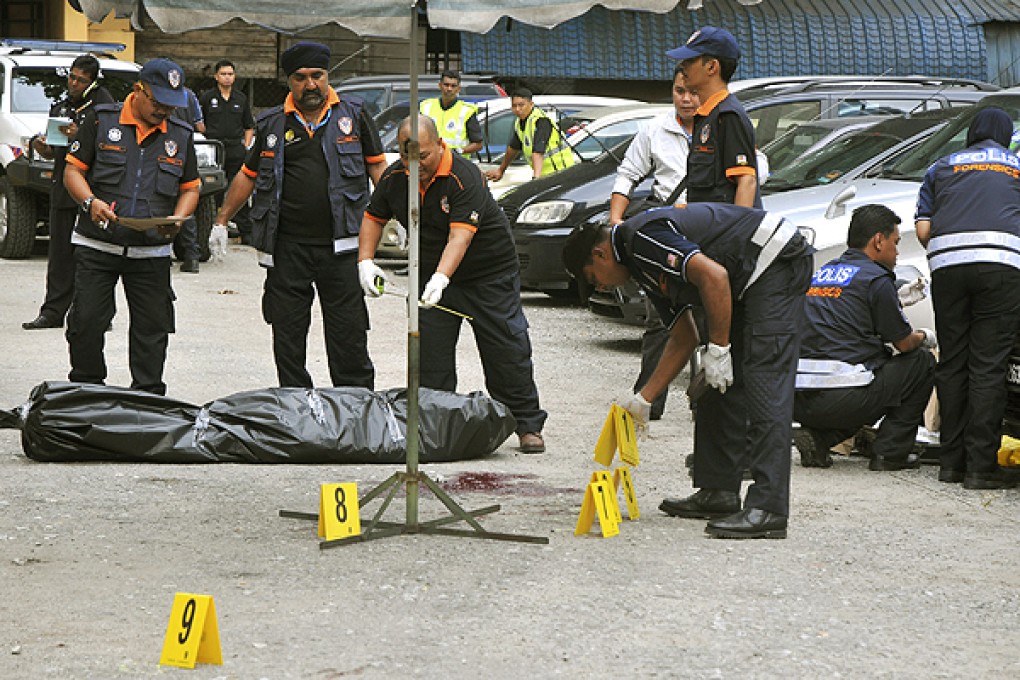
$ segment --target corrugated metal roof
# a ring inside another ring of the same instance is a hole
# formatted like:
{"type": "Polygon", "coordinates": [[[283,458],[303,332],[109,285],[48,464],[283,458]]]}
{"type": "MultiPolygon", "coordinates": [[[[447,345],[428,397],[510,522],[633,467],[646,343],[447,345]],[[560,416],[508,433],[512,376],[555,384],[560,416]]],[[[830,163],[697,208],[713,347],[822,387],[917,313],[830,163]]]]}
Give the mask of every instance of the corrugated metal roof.
{"type": "Polygon", "coordinates": [[[746,78],[780,75],[839,74],[851,73],[901,75],[918,74],[985,79],[989,78],[983,24],[991,21],[1020,22],[1020,0],[765,0],[759,5],[744,7],[735,2],[718,0],[695,12],[681,9],[665,14],[607,10],[599,7],[550,31],[503,20],[488,34],[462,34],[463,65],[466,71],[493,71],[508,75],[556,78],[615,78],[641,80],[669,80],[675,63],[664,52],[682,43],[697,26],[716,25],[728,28],[738,39],[744,55],[735,77],[746,78]]]}

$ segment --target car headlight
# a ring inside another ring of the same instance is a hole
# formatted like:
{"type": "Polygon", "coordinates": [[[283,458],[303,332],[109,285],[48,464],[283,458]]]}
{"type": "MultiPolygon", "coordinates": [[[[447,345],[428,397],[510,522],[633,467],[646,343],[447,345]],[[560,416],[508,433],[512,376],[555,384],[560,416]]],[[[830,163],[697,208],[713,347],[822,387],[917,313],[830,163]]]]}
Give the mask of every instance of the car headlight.
{"type": "Polygon", "coordinates": [[[214,168],[218,167],[216,149],[215,145],[207,143],[202,143],[196,142],[194,146],[197,160],[199,168],[214,168]]]}
{"type": "Polygon", "coordinates": [[[516,220],[517,224],[555,224],[564,221],[572,211],[574,204],[570,201],[553,201],[540,202],[524,208],[519,214],[516,220]]]}

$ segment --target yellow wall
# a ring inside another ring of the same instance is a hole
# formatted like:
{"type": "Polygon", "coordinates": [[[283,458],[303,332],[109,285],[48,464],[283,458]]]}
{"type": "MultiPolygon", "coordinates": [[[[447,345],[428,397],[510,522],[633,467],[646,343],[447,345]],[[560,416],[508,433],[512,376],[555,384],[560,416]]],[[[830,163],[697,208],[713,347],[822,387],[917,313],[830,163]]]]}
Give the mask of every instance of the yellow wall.
{"type": "Polygon", "coordinates": [[[116,54],[117,58],[127,61],[134,61],[134,34],[128,19],[116,19],[112,13],[102,22],[97,24],[88,21],[84,15],[72,9],[66,0],[50,0],[48,7],[51,16],[55,19],[52,23],[53,39],[121,43],[127,46],[124,51],[116,54]]]}

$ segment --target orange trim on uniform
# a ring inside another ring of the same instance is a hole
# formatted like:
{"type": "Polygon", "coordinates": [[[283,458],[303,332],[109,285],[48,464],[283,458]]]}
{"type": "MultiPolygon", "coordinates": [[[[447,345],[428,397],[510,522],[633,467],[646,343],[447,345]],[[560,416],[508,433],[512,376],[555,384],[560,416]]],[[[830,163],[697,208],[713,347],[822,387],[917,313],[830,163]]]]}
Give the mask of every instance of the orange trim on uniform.
{"type": "Polygon", "coordinates": [[[451,174],[453,161],[452,152],[450,147],[444,148],[443,156],[434,175],[430,178],[429,183],[424,189],[419,188],[419,192],[422,197],[425,194],[437,176],[448,176],[451,174]]]}
{"type": "Polygon", "coordinates": [[[248,168],[246,164],[242,164],[241,171],[248,177],[253,179],[257,177],[258,174],[256,170],[252,170],[248,168]]]}
{"type": "Polygon", "coordinates": [[[197,179],[188,182],[180,183],[179,188],[182,190],[187,190],[200,187],[202,182],[201,178],[195,178],[197,179]]]}
{"type": "Polygon", "coordinates": [[[448,225],[452,229],[457,228],[461,229],[465,229],[473,233],[477,232],[477,227],[469,223],[452,222],[448,225]]]}
{"type": "Polygon", "coordinates": [[[705,116],[709,115],[713,109],[717,107],[719,103],[729,95],[728,89],[724,89],[709,97],[706,101],[702,102],[700,107],[695,112],[696,115],[705,116]]]}
{"type": "Polygon", "coordinates": [[[132,108],[134,99],[137,97],[137,93],[131,92],[126,98],[120,113],[119,123],[123,125],[133,125],[136,129],[136,139],[139,146],[151,134],[158,130],[163,133],[168,132],[167,123],[165,119],[157,126],[149,126],[145,123],[135,118],[132,108]]]}
{"type": "Polygon", "coordinates": [[[733,177],[750,175],[751,176],[756,176],[756,172],[754,168],[749,166],[734,166],[726,170],[725,174],[727,178],[733,177]]]}
{"type": "Polygon", "coordinates": [[[65,157],[66,162],[71,164],[83,172],[87,172],[89,170],[89,166],[79,159],[69,153],[65,157]]]}
{"type": "MultiPolygon", "coordinates": [[[[320,124],[332,105],[340,103],[338,95],[332,87],[328,85],[328,93],[326,101],[317,118],[312,125],[314,126],[320,124]]],[[[293,93],[289,93],[286,98],[283,107],[284,112],[287,116],[293,113],[300,113],[294,103],[293,93]]],[[[306,130],[310,137],[315,135],[310,127],[306,125],[306,130]]]]}
{"type": "Polygon", "coordinates": [[[379,154],[381,155],[365,156],[365,161],[370,164],[381,162],[385,162],[386,159],[384,154],[379,154]]]}
{"type": "Polygon", "coordinates": [[[375,216],[366,211],[364,213],[364,217],[369,219],[379,224],[387,224],[388,220],[375,216]]]}

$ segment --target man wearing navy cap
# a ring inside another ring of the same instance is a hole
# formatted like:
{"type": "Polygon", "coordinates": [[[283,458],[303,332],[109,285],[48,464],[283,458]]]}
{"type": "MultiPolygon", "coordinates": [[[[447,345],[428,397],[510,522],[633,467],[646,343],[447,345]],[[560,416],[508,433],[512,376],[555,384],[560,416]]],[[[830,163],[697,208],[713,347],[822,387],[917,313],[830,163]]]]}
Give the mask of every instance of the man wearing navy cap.
{"type": "Polygon", "coordinates": [[[701,104],[695,115],[691,149],[688,159],[688,202],[722,202],[751,207],[762,207],[758,188],[754,127],[739,101],[727,91],[727,85],[740,60],[740,50],[733,35],[721,28],[706,26],[693,34],[684,46],[668,51],[667,55],[679,60],[687,86],[698,95],[701,104]]]}
{"type": "Polygon", "coordinates": [[[264,111],[256,121],[256,137],[240,172],[234,177],[216,221],[223,225],[258,187],[251,209],[252,243],[267,274],[262,306],[264,318],[272,326],[274,356],[281,387],[314,387],[304,362],[314,294],[317,290],[323,319],[330,376],[333,386],[374,387],[374,368],[367,350],[368,314],[357,270],[358,233],[369,196],[369,177],[377,183],[386,165],[377,130],[359,98],[339,97],[328,82],[329,48],[319,43],[298,42],[280,56],[290,92],[283,105],[264,111]]]}
{"type": "Polygon", "coordinates": [[[63,183],[81,209],[71,241],[75,248],[75,286],[66,333],[70,355],[70,381],[103,384],[108,375],[104,355],[104,335],[115,313],[114,289],[118,280],[122,280],[129,309],[129,364],[133,388],[165,395],[166,386],[162,379],[169,333],[174,331],[173,295],[170,278],[172,240],[182,221],[193,213],[199,200],[200,182],[191,126],[172,116],[175,108],[187,105],[182,68],[168,59],[152,59],[141,68],[139,79],[123,104],[101,104],[85,119],[69,149],[63,183]],[[170,216],[176,218],[165,226],[138,231],[120,223],[121,218],[164,218],[170,216]]]}

